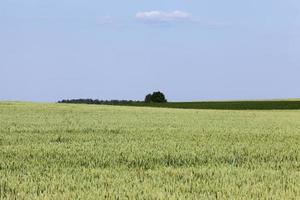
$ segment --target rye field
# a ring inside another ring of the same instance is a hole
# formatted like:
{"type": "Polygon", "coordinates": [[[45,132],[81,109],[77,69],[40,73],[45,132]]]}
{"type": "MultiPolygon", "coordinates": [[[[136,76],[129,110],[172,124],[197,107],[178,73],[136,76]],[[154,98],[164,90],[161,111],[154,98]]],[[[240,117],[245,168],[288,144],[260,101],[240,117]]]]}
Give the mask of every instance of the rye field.
{"type": "Polygon", "coordinates": [[[300,199],[300,110],[217,110],[156,108],[96,105],[51,104],[28,103],[0,102],[0,199],[120,199],[143,199],[147,200],[184,199],[300,199]]]}
{"type": "Polygon", "coordinates": [[[229,110],[300,110],[300,102],[299,98],[294,100],[272,100],[264,101],[260,100],[256,101],[219,101],[197,102],[180,102],[158,103],[134,103],[136,102],[126,104],[124,104],[128,106],[149,107],[155,107],[170,108],[193,109],[206,109],[229,110]]]}

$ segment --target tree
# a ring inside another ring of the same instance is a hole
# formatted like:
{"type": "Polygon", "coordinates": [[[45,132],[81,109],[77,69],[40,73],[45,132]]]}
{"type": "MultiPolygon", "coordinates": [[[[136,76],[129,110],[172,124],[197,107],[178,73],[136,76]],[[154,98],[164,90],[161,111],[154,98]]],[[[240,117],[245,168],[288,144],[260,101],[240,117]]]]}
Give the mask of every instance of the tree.
{"type": "Polygon", "coordinates": [[[151,98],[152,96],[153,95],[150,94],[146,95],[144,102],[145,100],[146,103],[150,103],[151,102],[151,98]]]}
{"type": "Polygon", "coordinates": [[[158,91],[156,92],[151,93],[153,94],[148,94],[145,98],[145,102],[148,103],[152,102],[155,103],[166,103],[167,101],[167,99],[166,99],[164,94],[162,92],[158,91]]]}

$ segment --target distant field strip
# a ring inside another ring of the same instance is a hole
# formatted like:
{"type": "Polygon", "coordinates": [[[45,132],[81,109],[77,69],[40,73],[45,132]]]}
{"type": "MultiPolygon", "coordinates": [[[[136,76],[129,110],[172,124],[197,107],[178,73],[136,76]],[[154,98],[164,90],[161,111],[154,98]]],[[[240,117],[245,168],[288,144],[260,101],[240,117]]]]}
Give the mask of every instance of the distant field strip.
{"type": "Polygon", "coordinates": [[[251,110],[247,111],[227,110],[168,109],[101,105],[46,104],[0,102],[0,199],[120,199],[144,199],[148,200],[183,199],[300,199],[300,110],[251,110]]]}
{"type": "Polygon", "coordinates": [[[87,104],[110,105],[128,106],[147,107],[155,107],[168,108],[191,109],[205,109],[228,110],[300,110],[300,100],[272,100],[268,101],[264,100],[265,101],[219,101],[197,102],[179,102],[157,103],[147,103],[130,101],[126,102],[118,101],[120,102],[109,102],[111,101],[106,102],[90,101],[92,102],[85,101],[87,102],[67,102],[70,104],[87,104]]]}
{"type": "Polygon", "coordinates": [[[130,106],[153,107],[178,108],[185,109],[207,109],[230,110],[294,110],[299,109],[300,111],[300,101],[214,101],[216,102],[211,101],[209,102],[181,102],[159,103],[138,103],[126,104],[130,106]]]}

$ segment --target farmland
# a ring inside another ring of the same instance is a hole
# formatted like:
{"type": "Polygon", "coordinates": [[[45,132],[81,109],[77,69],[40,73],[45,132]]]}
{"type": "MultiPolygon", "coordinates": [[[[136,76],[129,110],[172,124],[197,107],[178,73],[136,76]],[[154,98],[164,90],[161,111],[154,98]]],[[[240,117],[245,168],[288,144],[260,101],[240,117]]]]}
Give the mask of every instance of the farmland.
{"type": "Polygon", "coordinates": [[[183,102],[175,102],[161,103],[147,102],[149,103],[138,101],[118,101],[114,100],[110,101],[103,101],[88,99],[77,99],[73,100],[66,100],[58,102],[63,104],[64,102],[72,104],[86,104],[109,105],[129,106],[142,107],[150,107],[169,108],[192,109],[205,109],[228,110],[300,110],[300,99],[282,100],[271,100],[265,101],[259,100],[253,101],[217,101],[183,102]]]}
{"type": "Polygon", "coordinates": [[[0,199],[193,199],[300,199],[300,110],[244,110],[178,109],[98,105],[49,104],[28,103],[0,102],[0,199]]]}
{"type": "Polygon", "coordinates": [[[205,109],[228,110],[300,110],[300,101],[298,100],[273,100],[265,101],[259,100],[261,101],[218,101],[196,102],[180,102],[158,103],[128,103],[127,106],[153,107],[170,108],[193,109],[205,109]]]}

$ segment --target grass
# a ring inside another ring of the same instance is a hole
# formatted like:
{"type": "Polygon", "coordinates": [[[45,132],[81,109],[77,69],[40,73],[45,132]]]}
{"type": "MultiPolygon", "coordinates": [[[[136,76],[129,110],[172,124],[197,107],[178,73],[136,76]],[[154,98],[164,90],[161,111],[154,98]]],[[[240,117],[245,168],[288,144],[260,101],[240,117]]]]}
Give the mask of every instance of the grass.
{"type": "Polygon", "coordinates": [[[300,199],[300,110],[211,110],[169,109],[115,106],[16,103],[2,102],[0,106],[0,199],[300,199]]]}

